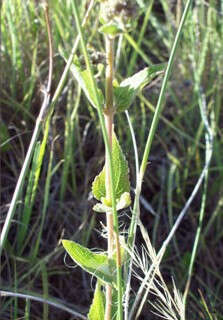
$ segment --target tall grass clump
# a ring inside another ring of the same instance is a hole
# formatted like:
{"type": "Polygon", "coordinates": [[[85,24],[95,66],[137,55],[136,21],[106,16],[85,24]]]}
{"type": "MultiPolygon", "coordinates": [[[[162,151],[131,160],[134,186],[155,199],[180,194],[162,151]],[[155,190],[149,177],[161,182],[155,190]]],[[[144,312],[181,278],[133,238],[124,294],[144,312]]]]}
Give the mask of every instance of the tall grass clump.
{"type": "Polygon", "coordinates": [[[223,11],[223,6],[215,0],[208,2],[187,0],[174,2],[133,0],[49,1],[8,1],[1,3],[1,52],[2,72],[0,101],[1,105],[1,185],[2,211],[0,243],[1,266],[1,290],[2,306],[0,313],[2,319],[89,319],[93,320],[128,319],[221,319],[222,283],[219,272],[222,232],[221,228],[222,194],[222,136],[221,132],[222,74],[222,29],[219,19],[223,11]]]}

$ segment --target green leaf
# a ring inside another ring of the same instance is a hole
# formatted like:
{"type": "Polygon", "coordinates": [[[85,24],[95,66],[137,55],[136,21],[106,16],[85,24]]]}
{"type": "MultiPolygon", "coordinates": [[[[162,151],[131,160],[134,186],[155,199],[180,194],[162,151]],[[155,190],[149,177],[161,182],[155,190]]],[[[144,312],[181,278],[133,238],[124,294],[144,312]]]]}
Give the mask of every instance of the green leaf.
{"type": "MultiPolygon", "coordinates": [[[[95,94],[94,87],[94,86],[91,79],[90,72],[90,71],[86,69],[84,70],[81,69],[81,66],[79,62],[77,57],[75,57],[74,63],[72,63],[70,70],[75,79],[78,83],[84,92],[87,98],[92,105],[96,108],[97,108],[97,98],[95,94]]],[[[101,105],[104,105],[104,97],[102,92],[100,89],[96,89],[98,90],[99,101],[101,105]]],[[[64,56],[63,51],[61,54],[66,62],[67,62],[67,60],[64,56]]]]}
{"type": "Polygon", "coordinates": [[[93,210],[99,213],[113,212],[112,211],[112,207],[108,206],[104,205],[106,204],[100,203],[96,203],[98,204],[94,205],[93,210]]]}
{"type": "MultiPolygon", "coordinates": [[[[90,71],[86,69],[82,71],[81,71],[80,67],[74,64],[72,64],[71,67],[71,71],[74,77],[77,81],[84,92],[87,98],[92,105],[96,108],[97,108],[97,99],[95,94],[94,93],[94,88],[93,84],[91,80],[90,71]]],[[[96,89],[98,90],[99,101],[101,105],[104,105],[104,97],[102,92],[100,89],[96,89]]]]}
{"type": "Polygon", "coordinates": [[[156,65],[152,65],[149,67],[145,68],[134,75],[126,79],[120,83],[120,86],[115,86],[114,89],[114,96],[116,111],[121,112],[127,109],[132,103],[136,95],[140,88],[141,88],[147,84],[156,76],[164,71],[166,64],[158,64],[156,65]]]}
{"type": "Polygon", "coordinates": [[[115,275],[114,277],[111,271],[110,262],[105,254],[103,254],[95,253],[88,249],[73,241],[67,240],[62,240],[62,243],[65,249],[72,259],[81,267],[86,271],[95,276],[99,279],[107,283],[111,284],[115,282],[115,275]]]}
{"type": "Polygon", "coordinates": [[[126,110],[132,103],[134,99],[136,94],[136,90],[133,89],[129,86],[123,87],[119,86],[114,88],[114,100],[117,113],[118,112],[122,112],[126,110]]]}
{"type": "Polygon", "coordinates": [[[102,171],[96,176],[93,182],[92,187],[92,192],[94,196],[97,200],[101,201],[101,199],[106,197],[105,177],[105,167],[103,167],[102,171]]]}
{"type": "Polygon", "coordinates": [[[123,31],[117,23],[113,22],[109,22],[109,23],[103,25],[99,28],[99,32],[106,34],[106,35],[115,36],[123,32],[123,31]]]}
{"type": "MultiPolygon", "coordinates": [[[[124,192],[119,199],[118,201],[117,199],[116,209],[117,211],[126,208],[131,205],[131,200],[130,193],[128,192],[124,192]]],[[[102,197],[101,199],[102,203],[96,203],[98,204],[94,205],[93,210],[100,213],[111,212],[112,212],[112,207],[107,205],[106,204],[106,198],[102,197]]]]}
{"type": "Polygon", "coordinates": [[[116,209],[119,210],[121,210],[128,207],[129,205],[130,207],[131,201],[130,193],[128,192],[124,192],[121,196],[117,203],[116,209]]]}
{"type": "MultiPolygon", "coordinates": [[[[114,177],[115,195],[116,201],[119,200],[123,193],[128,192],[130,192],[129,175],[128,163],[127,162],[118,141],[116,136],[114,132],[113,134],[112,141],[112,160],[114,171],[114,177]]],[[[105,166],[102,171],[100,173],[94,180],[92,186],[92,192],[94,196],[97,200],[102,201],[104,197],[105,199],[106,197],[105,178],[105,166]]],[[[110,206],[104,202],[103,200],[103,204],[110,206]]]]}
{"type": "Polygon", "coordinates": [[[88,319],[91,320],[104,320],[105,308],[105,298],[104,294],[101,289],[102,285],[101,285],[100,281],[97,281],[96,287],[95,289],[93,301],[88,314],[88,319]]]}
{"type": "MultiPolygon", "coordinates": [[[[118,319],[118,294],[117,290],[113,289],[115,290],[112,290],[112,304],[111,315],[111,319],[118,319]]],[[[124,293],[124,290],[123,291],[124,293]]]]}

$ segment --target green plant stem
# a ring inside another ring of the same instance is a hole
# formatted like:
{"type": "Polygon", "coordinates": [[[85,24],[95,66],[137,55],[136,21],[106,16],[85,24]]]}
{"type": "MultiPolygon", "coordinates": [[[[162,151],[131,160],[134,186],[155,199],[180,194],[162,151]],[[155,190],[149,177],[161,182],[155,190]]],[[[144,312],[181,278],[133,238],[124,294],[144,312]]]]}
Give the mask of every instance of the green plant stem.
{"type": "MultiPolygon", "coordinates": [[[[107,212],[106,214],[107,234],[107,239],[108,257],[112,259],[114,243],[113,237],[114,231],[113,216],[111,212],[107,212]]],[[[105,172],[106,190],[106,199],[111,199],[111,180],[109,164],[108,157],[108,153],[106,149],[105,163],[106,173],[105,172]]],[[[112,286],[108,284],[106,286],[106,299],[105,316],[105,320],[110,320],[111,318],[112,296],[112,286]]],[[[105,123],[109,140],[110,148],[112,148],[112,128],[113,118],[112,114],[108,114],[110,115],[105,115],[105,123]]]]}
{"type": "Polygon", "coordinates": [[[116,207],[115,189],[114,182],[114,171],[112,161],[112,152],[109,145],[109,141],[104,119],[102,107],[99,99],[98,92],[91,65],[86,46],[86,42],[85,42],[83,30],[81,25],[80,20],[78,9],[75,1],[73,1],[72,4],[74,11],[75,18],[78,32],[80,37],[82,49],[84,55],[86,66],[89,72],[95,97],[96,97],[97,110],[102,132],[106,150],[108,156],[107,156],[109,164],[111,181],[111,195],[113,214],[114,233],[114,237],[116,249],[116,257],[117,279],[118,303],[118,309],[117,320],[123,320],[122,294],[122,276],[120,247],[119,242],[119,232],[118,217],[116,207]]]}
{"type": "MultiPolygon", "coordinates": [[[[110,150],[112,150],[112,143],[113,121],[113,115],[114,117],[113,108],[113,87],[112,83],[113,79],[113,75],[114,55],[113,50],[114,44],[114,40],[108,37],[105,37],[106,51],[106,102],[104,114],[105,122],[106,129],[108,137],[110,150]]],[[[113,236],[114,232],[113,217],[111,212],[107,212],[106,215],[107,230],[108,252],[108,257],[112,259],[114,246],[114,241],[113,236]]],[[[105,161],[105,176],[106,194],[106,198],[111,204],[111,179],[109,163],[109,159],[108,150],[106,150],[105,161]]],[[[105,316],[105,320],[111,320],[112,296],[112,286],[108,284],[106,286],[106,297],[105,316]]]]}
{"type": "MultiPolygon", "coordinates": [[[[106,214],[107,234],[107,239],[108,257],[112,259],[114,243],[113,237],[114,231],[113,216],[111,212],[107,212],[106,214]]],[[[111,198],[111,181],[110,170],[109,166],[108,153],[106,149],[105,164],[105,168],[106,194],[106,198],[109,202],[111,198]]],[[[105,316],[105,320],[110,320],[111,318],[112,296],[112,286],[108,284],[106,286],[106,299],[105,316]]],[[[112,135],[113,117],[112,113],[105,115],[105,123],[109,140],[110,147],[112,150],[112,135]]]]}
{"type": "Polygon", "coordinates": [[[114,63],[114,39],[108,36],[105,37],[106,57],[106,90],[105,88],[106,102],[105,113],[109,115],[110,113],[113,117],[114,110],[113,112],[113,83],[114,63]]]}

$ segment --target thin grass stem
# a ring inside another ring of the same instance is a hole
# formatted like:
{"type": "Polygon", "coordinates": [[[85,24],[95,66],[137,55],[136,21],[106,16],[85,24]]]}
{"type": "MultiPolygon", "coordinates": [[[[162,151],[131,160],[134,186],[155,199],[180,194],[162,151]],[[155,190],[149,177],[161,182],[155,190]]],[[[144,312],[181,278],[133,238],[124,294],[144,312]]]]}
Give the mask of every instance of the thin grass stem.
{"type": "Polygon", "coordinates": [[[184,307],[186,308],[187,298],[191,282],[193,270],[198,248],[204,218],[206,205],[209,169],[213,151],[214,135],[211,127],[208,120],[207,111],[206,98],[203,92],[200,82],[201,77],[203,70],[198,69],[195,60],[195,53],[194,51],[193,60],[193,64],[195,83],[195,90],[198,96],[198,102],[200,110],[201,117],[205,130],[206,128],[205,137],[206,148],[205,151],[205,156],[206,170],[204,176],[204,183],[200,209],[198,225],[196,233],[192,252],[190,262],[188,273],[188,277],[184,293],[183,298],[184,307]]]}
{"type": "Polygon", "coordinates": [[[125,111],[125,112],[127,119],[131,135],[133,145],[135,161],[135,167],[136,181],[136,185],[137,183],[137,178],[139,171],[139,160],[137,144],[135,135],[134,131],[129,114],[128,110],[125,111]]]}

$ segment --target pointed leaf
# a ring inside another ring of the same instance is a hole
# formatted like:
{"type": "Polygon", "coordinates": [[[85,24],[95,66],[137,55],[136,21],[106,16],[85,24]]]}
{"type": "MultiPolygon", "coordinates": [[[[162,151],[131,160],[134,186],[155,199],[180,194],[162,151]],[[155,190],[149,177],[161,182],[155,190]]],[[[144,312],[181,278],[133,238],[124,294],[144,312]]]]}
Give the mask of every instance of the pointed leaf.
{"type": "Polygon", "coordinates": [[[97,277],[99,279],[107,283],[113,283],[114,278],[110,269],[110,266],[108,261],[108,257],[104,254],[95,253],[88,249],[73,241],[67,240],[62,240],[62,243],[65,249],[72,259],[81,267],[86,271],[97,277]]]}
{"type": "MultiPolygon", "coordinates": [[[[114,132],[113,134],[112,143],[112,159],[114,171],[114,178],[115,194],[116,200],[119,200],[122,194],[126,192],[130,192],[130,188],[128,172],[129,172],[128,165],[128,164],[123,153],[116,136],[114,132]]],[[[92,187],[92,192],[94,196],[97,200],[101,201],[102,198],[106,198],[105,177],[105,168],[103,168],[103,169],[99,175],[97,176],[93,182],[92,187]]]]}
{"type": "MultiPolygon", "coordinates": [[[[70,68],[71,72],[75,79],[77,81],[84,92],[87,98],[92,105],[96,108],[97,108],[97,99],[89,70],[87,69],[81,70],[83,69],[81,64],[77,56],[75,56],[72,63],[70,68]]],[[[104,105],[104,96],[101,90],[97,89],[99,101],[100,105],[104,105]]],[[[59,47],[60,54],[67,63],[68,60],[66,54],[63,49],[59,47]]]]}
{"type": "MultiPolygon", "coordinates": [[[[82,88],[85,93],[86,96],[91,104],[96,108],[97,108],[97,99],[95,94],[94,93],[94,88],[92,83],[90,74],[89,70],[85,70],[80,72],[80,76],[82,76],[83,81],[82,88]]],[[[98,90],[99,101],[101,105],[104,105],[104,98],[101,90],[100,89],[96,89],[98,90]]],[[[71,66],[71,72],[72,70],[74,65],[71,66]]]]}
{"type": "Polygon", "coordinates": [[[103,197],[106,197],[105,177],[105,166],[100,173],[95,178],[92,185],[92,192],[95,198],[100,201],[103,197]]]}
{"type": "Polygon", "coordinates": [[[114,89],[114,96],[116,109],[119,113],[127,109],[132,103],[139,89],[146,85],[147,84],[156,76],[164,71],[166,64],[159,64],[157,65],[153,65],[142,70],[138,72],[134,75],[128,78],[121,82],[120,86],[115,86],[114,89]]]}
{"type": "Polygon", "coordinates": [[[118,320],[118,294],[117,290],[113,289],[115,290],[112,290],[112,304],[111,315],[111,319],[115,319],[118,320]]]}
{"type": "MultiPolygon", "coordinates": [[[[97,98],[94,91],[94,87],[92,82],[89,70],[86,69],[82,71],[79,63],[76,56],[75,60],[74,64],[73,62],[70,69],[72,74],[81,87],[90,103],[96,108],[97,108],[97,98]]],[[[98,90],[99,101],[101,105],[104,105],[104,97],[102,92],[100,89],[96,89],[98,90]]],[[[64,57],[65,61],[67,60],[64,57]]]]}
{"type": "Polygon", "coordinates": [[[96,287],[95,289],[93,301],[88,314],[88,319],[91,320],[104,320],[105,308],[105,298],[104,294],[101,289],[102,286],[100,282],[101,281],[97,281],[96,287]]]}

